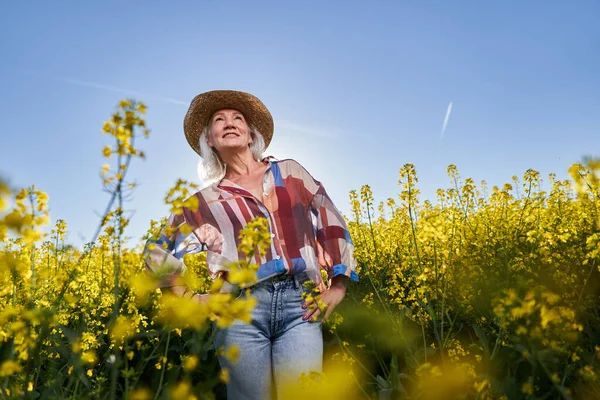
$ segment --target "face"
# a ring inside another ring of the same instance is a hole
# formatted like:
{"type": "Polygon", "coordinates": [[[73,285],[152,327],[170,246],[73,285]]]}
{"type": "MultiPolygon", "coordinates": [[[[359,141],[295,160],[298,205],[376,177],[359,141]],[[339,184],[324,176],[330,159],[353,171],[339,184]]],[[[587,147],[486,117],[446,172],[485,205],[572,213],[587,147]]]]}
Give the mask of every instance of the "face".
{"type": "Polygon", "coordinates": [[[247,149],[252,140],[249,127],[243,114],[235,109],[222,109],[214,113],[209,122],[209,129],[208,142],[209,146],[214,147],[219,153],[237,151],[247,149]]]}

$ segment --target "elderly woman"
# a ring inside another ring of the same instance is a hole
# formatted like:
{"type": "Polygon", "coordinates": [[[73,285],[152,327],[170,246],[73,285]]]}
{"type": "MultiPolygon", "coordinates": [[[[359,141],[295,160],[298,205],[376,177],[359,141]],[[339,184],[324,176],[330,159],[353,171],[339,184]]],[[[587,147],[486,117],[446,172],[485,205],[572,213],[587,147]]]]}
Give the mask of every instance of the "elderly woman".
{"type": "MultiPolygon", "coordinates": [[[[299,163],[291,159],[279,161],[261,156],[272,139],[274,126],[271,114],[261,101],[251,94],[234,91],[213,91],[199,94],[193,100],[184,120],[184,131],[190,146],[201,156],[204,176],[216,182],[195,193],[199,204],[197,211],[185,209],[182,215],[171,215],[168,228],[147,256],[146,263],[151,270],[159,264],[171,266],[173,278],[186,269],[181,260],[184,254],[207,251],[207,263],[212,279],[222,275],[227,281],[227,265],[245,256],[237,251],[240,231],[253,217],[267,218],[272,240],[270,246],[260,260],[256,282],[247,292],[258,300],[249,325],[236,320],[232,326],[216,331],[215,347],[236,344],[240,347],[240,357],[233,366],[223,357],[218,358],[221,366],[230,370],[230,379],[227,385],[227,399],[267,399],[271,397],[273,381],[276,389],[280,389],[284,382],[311,371],[321,372],[323,353],[322,322],[344,298],[348,279],[358,281],[353,254],[353,246],[343,217],[333,204],[321,183],[313,178],[299,163]],[[302,299],[303,283],[311,279],[321,291],[321,300],[328,306],[323,316],[318,308],[311,307],[302,299]],[[328,282],[322,280],[321,269],[327,272],[328,282]],[[189,228],[178,230],[186,224],[189,228]]],[[[167,284],[174,293],[189,297],[189,289],[167,284]]],[[[232,291],[234,286],[226,283],[221,291],[232,291]]],[[[194,294],[194,300],[204,301],[206,295],[194,294]]]]}

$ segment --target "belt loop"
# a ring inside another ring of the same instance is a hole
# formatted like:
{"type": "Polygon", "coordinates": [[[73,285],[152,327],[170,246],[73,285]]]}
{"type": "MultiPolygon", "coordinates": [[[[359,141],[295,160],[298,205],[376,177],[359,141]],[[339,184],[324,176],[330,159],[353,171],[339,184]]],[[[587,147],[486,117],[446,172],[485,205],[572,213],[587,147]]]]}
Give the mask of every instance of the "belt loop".
{"type": "Polygon", "coordinates": [[[299,278],[297,274],[294,274],[293,276],[294,282],[294,286],[297,291],[299,288],[299,278]]]}

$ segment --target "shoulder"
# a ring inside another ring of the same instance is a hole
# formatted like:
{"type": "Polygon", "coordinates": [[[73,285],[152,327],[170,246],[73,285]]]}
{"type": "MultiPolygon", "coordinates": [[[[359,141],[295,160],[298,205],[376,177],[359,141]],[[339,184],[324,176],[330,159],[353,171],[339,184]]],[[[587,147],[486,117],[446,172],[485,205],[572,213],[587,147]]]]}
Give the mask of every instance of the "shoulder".
{"type": "Polygon", "coordinates": [[[300,184],[311,191],[315,191],[321,183],[316,179],[308,172],[306,168],[297,161],[293,159],[285,159],[278,162],[278,165],[281,177],[285,180],[287,178],[292,178],[295,182],[300,184]]]}
{"type": "Polygon", "coordinates": [[[298,177],[302,177],[306,175],[310,175],[306,169],[306,168],[302,166],[299,162],[293,159],[284,159],[275,162],[279,168],[283,172],[287,172],[287,175],[292,175],[298,177]]]}

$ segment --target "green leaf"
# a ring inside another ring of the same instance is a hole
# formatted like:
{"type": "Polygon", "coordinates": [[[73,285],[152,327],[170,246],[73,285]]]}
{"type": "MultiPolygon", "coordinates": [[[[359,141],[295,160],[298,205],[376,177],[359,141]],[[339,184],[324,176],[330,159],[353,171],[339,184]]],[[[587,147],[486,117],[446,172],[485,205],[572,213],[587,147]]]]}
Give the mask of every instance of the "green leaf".
{"type": "Polygon", "coordinates": [[[484,351],[486,358],[490,359],[489,343],[487,338],[481,327],[475,324],[472,324],[472,327],[480,341],[480,342],[484,349],[484,351]]]}
{"type": "Polygon", "coordinates": [[[380,389],[391,389],[390,386],[389,382],[384,378],[379,375],[377,375],[376,380],[378,385],[380,389]]]}

